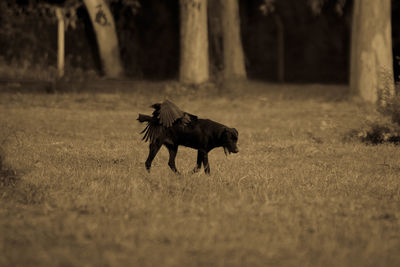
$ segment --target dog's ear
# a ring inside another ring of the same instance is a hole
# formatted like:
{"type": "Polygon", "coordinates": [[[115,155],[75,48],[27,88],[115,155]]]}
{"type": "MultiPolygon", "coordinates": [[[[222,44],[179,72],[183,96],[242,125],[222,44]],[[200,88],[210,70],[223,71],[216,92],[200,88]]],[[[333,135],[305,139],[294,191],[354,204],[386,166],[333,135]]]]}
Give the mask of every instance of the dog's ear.
{"type": "Polygon", "coordinates": [[[220,140],[222,140],[227,139],[228,129],[227,127],[223,127],[225,128],[221,129],[221,131],[220,131],[218,136],[220,140]]]}
{"type": "Polygon", "coordinates": [[[238,138],[238,131],[234,128],[226,128],[225,131],[227,136],[229,134],[230,137],[237,140],[238,138]]]}
{"type": "Polygon", "coordinates": [[[232,128],[232,130],[235,136],[238,137],[238,132],[236,128],[232,128]]]}
{"type": "Polygon", "coordinates": [[[238,132],[235,128],[231,128],[225,127],[221,132],[219,136],[221,138],[227,138],[229,134],[232,136],[236,136],[234,137],[238,138],[238,132]]]}
{"type": "Polygon", "coordinates": [[[226,144],[228,141],[229,128],[225,127],[224,127],[222,131],[221,131],[219,135],[219,139],[221,143],[223,146],[224,152],[226,156],[229,154],[229,150],[226,146],[226,144]]]}

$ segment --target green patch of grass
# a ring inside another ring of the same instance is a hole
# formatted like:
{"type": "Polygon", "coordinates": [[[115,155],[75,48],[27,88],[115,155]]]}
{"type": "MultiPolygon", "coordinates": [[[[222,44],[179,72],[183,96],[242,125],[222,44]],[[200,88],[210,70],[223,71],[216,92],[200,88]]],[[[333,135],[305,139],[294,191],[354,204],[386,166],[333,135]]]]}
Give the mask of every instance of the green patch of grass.
{"type": "Polygon", "coordinates": [[[210,92],[186,88],[176,94],[174,84],[158,85],[143,83],[137,91],[110,94],[80,93],[46,95],[2,94],[0,100],[0,123],[9,129],[3,144],[4,164],[14,171],[19,180],[14,186],[3,185],[0,189],[7,193],[0,195],[0,266],[86,265],[101,266],[255,266],[275,265],[296,266],[304,265],[335,266],[397,266],[400,262],[400,181],[399,149],[393,145],[367,146],[356,140],[343,142],[343,137],[352,129],[362,126],[366,117],[375,115],[369,107],[349,101],[343,96],[344,88],[332,86],[283,86],[248,83],[238,84],[225,95],[225,89],[210,92]],[[187,173],[195,166],[196,151],[180,146],[176,165],[183,175],[175,176],[167,167],[168,153],[163,147],[155,159],[150,175],[145,171],[144,164],[148,151],[148,144],[142,142],[139,133],[144,127],[135,120],[138,113],[151,113],[149,105],[168,97],[184,110],[239,129],[239,153],[226,157],[221,148],[210,152],[211,175],[187,173]]]}

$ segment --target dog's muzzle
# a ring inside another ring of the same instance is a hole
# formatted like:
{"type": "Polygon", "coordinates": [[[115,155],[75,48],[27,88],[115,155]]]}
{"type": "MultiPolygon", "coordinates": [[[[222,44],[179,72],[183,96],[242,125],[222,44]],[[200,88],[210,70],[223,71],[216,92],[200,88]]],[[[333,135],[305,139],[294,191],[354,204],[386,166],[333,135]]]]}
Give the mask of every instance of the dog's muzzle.
{"type": "Polygon", "coordinates": [[[224,151],[225,154],[227,155],[231,153],[238,153],[239,151],[237,147],[232,148],[228,147],[223,147],[224,151]]]}

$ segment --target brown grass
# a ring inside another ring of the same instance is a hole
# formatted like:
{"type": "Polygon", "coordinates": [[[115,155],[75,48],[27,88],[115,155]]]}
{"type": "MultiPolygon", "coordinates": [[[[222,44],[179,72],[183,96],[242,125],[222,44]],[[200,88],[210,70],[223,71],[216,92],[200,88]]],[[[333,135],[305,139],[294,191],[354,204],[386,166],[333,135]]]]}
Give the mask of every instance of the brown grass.
{"type": "Polygon", "coordinates": [[[17,183],[0,185],[0,266],[282,266],[400,266],[400,149],[392,145],[368,146],[357,141],[342,141],[349,130],[361,127],[366,117],[376,115],[369,107],[346,99],[344,87],[311,85],[297,86],[280,86],[255,83],[243,83],[218,91],[182,89],[176,95],[173,89],[178,85],[149,85],[138,83],[133,92],[95,94],[90,92],[48,95],[4,93],[0,95],[0,120],[4,167],[16,173],[17,183]],[[140,140],[139,133],[144,126],[135,121],[139,112],[150,113],[149,105],[167,96],[184,110],[239,129],[239,153],[226,158],[221,148],[210,153],[211,177],[201,173],[193,175],[186,174],[194,167],[196,151],[180,147],[176,166],[185,175],[175,176],[167,166],[168,152],[163,148],[154,161],[151,174],[143,169],[149,146],[140,140]]]}

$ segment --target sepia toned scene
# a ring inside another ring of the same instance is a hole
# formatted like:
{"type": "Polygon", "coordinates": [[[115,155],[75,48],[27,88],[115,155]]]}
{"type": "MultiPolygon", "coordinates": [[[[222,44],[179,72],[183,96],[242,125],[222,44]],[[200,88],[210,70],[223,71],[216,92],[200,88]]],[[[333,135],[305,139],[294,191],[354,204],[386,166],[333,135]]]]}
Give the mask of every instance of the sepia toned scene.
{"type": "Polygon", "coordinates": [[[352,266],[400,266],[400,0],[0,0],[0,266],[352,266]]]}

